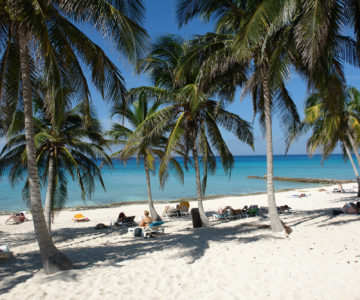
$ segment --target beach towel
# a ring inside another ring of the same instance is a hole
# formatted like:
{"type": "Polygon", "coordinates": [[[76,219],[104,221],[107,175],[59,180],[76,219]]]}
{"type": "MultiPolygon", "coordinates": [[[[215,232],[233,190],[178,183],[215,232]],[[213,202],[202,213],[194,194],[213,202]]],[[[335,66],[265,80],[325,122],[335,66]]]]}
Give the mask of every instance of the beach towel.
{"type": "Polygon", "coordinates": [[[154,222],[148,225],[148,227],[154,227],[163,225],[165,223],[162,221],[158,221],[154,222]]]}
{"type": "Polygon", "coordinates": [[[74,222],[84,222],[91,221],[83,215],[79,213],[75,215],[73,219],[74,222]]]}

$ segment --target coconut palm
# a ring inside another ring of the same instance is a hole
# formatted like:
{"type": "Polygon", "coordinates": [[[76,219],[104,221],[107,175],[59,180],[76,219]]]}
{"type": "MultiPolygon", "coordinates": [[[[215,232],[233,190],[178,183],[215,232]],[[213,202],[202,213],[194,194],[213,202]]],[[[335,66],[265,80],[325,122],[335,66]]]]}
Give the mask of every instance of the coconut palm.
{"type": "MultiPolygon", "coordinates": [[[[149,139],[146,132],[142,131],[136,131],[146,120],[149,117],[157,111],[160,105],[160,102],[156,102],[151,105],[150,104],[145,93],[139,93],[136,101],[132,100],[132,106],[120,104],[114,107],[113,112],[113,116],[116,115],[120,117],[124,117],[127,122],[131,125],[132,129],[118,123],[114,123],[111,130],[108,131],[108,135],[113,138],[115,144],[122,144],[124,149],[123,149],[112,154],[111,157],[118,157],[124,161],[135,155],[138,161],[143,160],[147,185],[147,191],[150,214],[153,220],[161,221],[161,219],[154,206],[152,197],[150,179],[150,171],[155,171],[155,159],[156,157],[160,159],[164,156],[164,150],[166,147],[167,139],[164,134],[154,135],[149,139]]],[[[169,161],[182,183],[184,175],[181,167],[174,157],[170,157],[169,161]]],[[[163,187],[168,176],[167,171],[161,178],[161,186],[163,187]]],[[[182,155],[181,149],[175,151],[175,154],[182,155]]]]}
{"type": "Polygon", "coordinates": [[[360,168],[360,161],[353,135],[354,131],[358,137],[359,130],[358,125],[360,120],[358,112],[355,109],[357,100],[353,98],[359,92],[353,88],[345,90],[344,86],[338,76],[334,76],[327,89],[312,94],[306,99],[305,110],[305,117],[302,126],[302,134],[312,129],[312,134],[308,140],[307,145],[308,152],[312,155],[316,149],[320,149],[323,154],[323,159],[328,157],[333,151],[339,142],[342,147],[344,155],[348,157],[353,168],[358,184],[358,195],[360,198],[360,177],[351,155],[353,149],[360,168]]]}
{"type": "MultiPolygon", "coordinates": [[[[293,29],[290,25],[279,22],[279,11],[283,11],[280,1],[214,1],[207,2],[198,0],[179,0],[178,13],[180,25],[186,24],[191,18],[200,15],[206,19],[215,18],[217,35],[208,35],[198,38],[194,43],[200,43],[199,52],[210,52],[202,68],[203,82],[212,82],[220,78],[229,77],[227,84],[233,85],[232,90],[238,85],[243,87],[243,95],[250,93],[253,99],[254,113],[260,113],[260,122],[265,132],[267,153],[267,184],[269,213],[272,230],[276,232],[283,231],[284,227],[278,215],[275,200],[273,177],[272,115],[272,111],[277,111],[280,115],[281,122],[284,126],[285,131],[296,130],[300,122],[295,106],[285,86],[285,82],[290,76],[289,67],[290,63],[298,64],[298,58],[296,50],[296,45],[293,38],[293,29]],[[210,36],[213,42],[209,43],[204,43],[210,36]]],[[[292,11],[288,13],[293,16],[292,11]]]]}
{"type": "Polygon", "coordinates": [[[209,98],[214,96],[221,90],[221,86],[217,85],[202,87],[202,83],[198,81],[200,73],[201,58],[190,66],[184,60],[191,47],[179,37],[173,36],[166,36],[161,38],[153,46],[152,52],[145,58],[140,68],[150,75],[155,85],[154,87],[142,87],[134,89],[133,93],[140,92],[155,97],[164,104],[163,108],[154,113],[143,122],[141,128],[147,131],[149,136],[160,134],[167,128],[168,124],[173,124],[168,140],[165,153],[160,165],[159,175],[162,176],[167,168],[170,157],[179,144],[184,145],[185,153],[185,164],[187,163],[189,154],[191,150],[195,171],[198,206],[201,219],[204,226],[208,226],[209,222],[205,214],[202,201],[206,187],[208,170],[213,174],[216,169],[216,161],[214,151],[219,155],[225,171],[230,173],[234,163],[234,159],[223,138],[218,126],[222,127],[226,130],[231,132],[242,141],[253,147],[253,138],[250,124],[235,114],[226,111],[222,101],[218,102],[209,98]],[[201,183],[200,168],[200,157],[204,173],[201,183]]]}
{"type": "MultiPolygon", "coordinates": [[[[81,196],[83,200],[90,197],[95,187],[95,179],[98,179],[104,189],[105,189],[100,170],[96,163],[96,159],[102,157],[109,162],[111,161],[104,151],[104,146],[106,142],[102,136],[100,123],[91,112],[90,120],[82,104],[70,109],[58,110],[55,127],[42,108],[42,102],[37,101],[36,117],[34,117],[35,131],[35,142],[37,150],[37,161],[41,179],[44,185],[47,181],[47,188],[45,204],[45,215],[47,226],[50,233],[54,209],[62,208],[65,204],[68,197],[67,187],[68,181],[68,176],[77,181],[81,191],[81,196]]],[[[23,111],[17,111],[15,118],[18,122],[12,124],[8,131],[8,141],[2,150],[0,160],[2,174],[9,169],[9,181],[14,185],[22,181],[26,172],[26,148],[23,123],[23,111]]],[[[28,179],[26,179],[23,194],[24,200],[30,204],[28,179]]]]}
{"type": "MultiPolygon", "coordinates": [[[[46,226],[42,208],[34,138],[31,77],[38,71],[50,82],[49,89],[55,90],[61,86],[65,80],[71,83],[80,100],[90,99],[90,92],[81,64],[82,62],[89,67],[92,81],[105,99],[117,101],[122,98],[124,87],[123,80],[117,67],[113,65],[99,46],[94,43],[78,28],[76,24],[84,24],[92,26],[97,30],[104,34],[114,42],[116,47],[131,59],[136,59],[137,55],[143,51],[142,47],[146,34],[139,24],[143,18],[143,6],[141,0],[109,1],[105,0],[95,1],[70,1],[66,0],[40,1],[29,1],[3,0],[0,6],[0,95],[2,101],[8,101],[8,96],[22,95],[18,98],[10,98],[23,101],[24,110],[26,146],[31,207],[35,231],[39,246],[45,273],[51,273],[60,270],[73,268],[70,260],[61,253],[54,245],[46,226]]],[[[17,106],[17,101],[12,101],[8,107],[14,110],[17,106]]]]}
{"type": "Polygon", "coordinates": [[[238,45],[246,48],[247,43],[256,40],[263,40],[264,30],[276,31],[285,24],[291,25],[293,29],[293,37],[296,42],[296,50],[300,54],[299,59],[309,81],[309,85],[320,84],[318,80],[329,73],[329,67],[336,65],[340,71],[344,60],[351,64],[358,65],[360,44],[360,5],[358,1],[350,0],[341,1],[337,0],[322,1],[308,0],[299,1],[295,0],[248,0],[244,1],[232,0],[178,0],[177,14],[180,25],[184,25],[191,19],[198,16],[207,21],[211,19],[216,21],[216,25],[223,25],[228,28],[237,28],[237,34],[241,41],[238,45]],[[355,40],[350,36],[344,36],[344,27],[355,32],[355,40]]]}

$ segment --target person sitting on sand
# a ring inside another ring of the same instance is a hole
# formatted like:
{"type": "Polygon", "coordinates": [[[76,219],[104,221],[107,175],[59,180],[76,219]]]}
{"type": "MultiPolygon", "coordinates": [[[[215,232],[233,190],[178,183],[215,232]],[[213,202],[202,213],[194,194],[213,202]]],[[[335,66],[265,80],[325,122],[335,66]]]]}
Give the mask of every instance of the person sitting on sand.
{"type": "Polygon", "coordinates": [[[19,213],[13,214],[6,220],[5,224],[9,224],[7,223],[11,220],[13,220],[15,224],[19,224],[24,222],[25,220],[25,216],[23,212],[21,212],[19,213]]]}
{"type": "Polygon", "coordinates": [[[119,217],[118,215],[117,223],[122,223],[124,220],[125,222],[126,216],[124,212],[120,212],[119,217]]]}
{"type": "Polygon", "coordinates": [[[144,216],[139,224],[140,227],[146,227],[152,223],[153,221],[151,217],[149,215],[149,211],[145,210],[144,212],[144,216]]]}

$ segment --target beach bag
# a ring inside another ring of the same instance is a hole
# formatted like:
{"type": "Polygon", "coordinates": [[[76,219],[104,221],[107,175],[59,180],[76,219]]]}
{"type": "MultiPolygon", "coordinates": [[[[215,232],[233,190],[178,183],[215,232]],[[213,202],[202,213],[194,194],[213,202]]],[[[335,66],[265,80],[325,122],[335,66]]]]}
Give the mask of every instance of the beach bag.
{"type": "Polygon", "coordinates": [[[253,217],[257,215],[259,210],[257,209],[259,208],[254,207],[256,208],[249,208],[247,212],[249,216],[253,217]]]}
{"type": "Polygon", "coordinates": [[[134,237],[142,237],[142,228],[135,228],[134,231],[134,237]]]}
{"type": "Polygon", "coordinates": [[[100,223],[96,225],[95,228],[96,229],[104,229],[109,227],[105,225],[106,224],[100,223]]]}

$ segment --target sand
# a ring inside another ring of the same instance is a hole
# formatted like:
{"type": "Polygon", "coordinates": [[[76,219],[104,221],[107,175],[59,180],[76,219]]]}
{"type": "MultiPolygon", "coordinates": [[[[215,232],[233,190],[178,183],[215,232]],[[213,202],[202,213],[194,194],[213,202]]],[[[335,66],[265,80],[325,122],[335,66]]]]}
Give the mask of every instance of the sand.
{"type": "MultiPolygon", "coordinates": [[[[128,215],[140,216],[147,206],[142,204],[122,207],[80,211],[91,220],[86,223],[73,223],[71,219],[75,211],[62,211],[56,215],[53,227],[53,239],[58,248],[72,260],[77,269],[46,276],[42,270],[31,221],[18,225],[4,225],[7,216],[0,216],[0,245],[9,244],[15,257],[0,262],[0,299],[178,299],[360,299],[360,215],[332,215],[332,209],[341,208],[347,201],[356,201],[355,184],[346,184],[346,193],[334,193],[320,192],[318,188],[282,192],[275,195],[278,206],[286,204],[292,207],[291,213],[281,215],[282,220],[294,230],[289,237],[273,235],[269,228],[260,228],[270,223],[267,217],[254,217],[226,222],[212,221],[212,227],[193,229],[190,217],[165,219],[165,234],[154,238],[135,238],[128,234],[126,229],[118,228],[94,230],[96,223],[110,223],[122,210],[128,215]],[[311,195],[305,198],[297,198],[292,195],[304,192],[311,195]]],[[[266,195],[221,198],[204,202],[204,207],[210,217],[220,206],[230,205],[234,208],[241,208],[245,205],[255,204],[266,207],[266,195]]],[[[158,204],[156,208],[160,213],[167,204],[158,204]]],[[[324,187],[328,192],[334,187],[324,187]]],[[[191,201],[191,207],[196,207],[196,203],[191,201]]]]}

